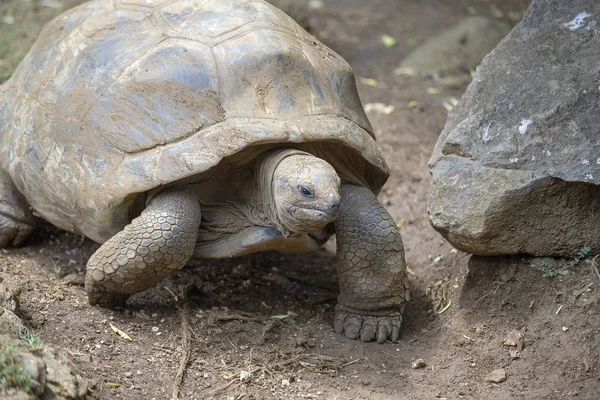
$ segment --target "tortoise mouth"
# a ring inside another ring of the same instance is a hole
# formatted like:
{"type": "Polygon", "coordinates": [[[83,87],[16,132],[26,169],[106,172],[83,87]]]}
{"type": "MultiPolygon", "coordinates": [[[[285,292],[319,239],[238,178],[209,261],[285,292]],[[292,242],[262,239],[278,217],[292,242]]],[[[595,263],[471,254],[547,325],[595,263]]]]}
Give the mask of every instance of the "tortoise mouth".
{"type": "Polygon", "coordinates": [[[291,221],[296,227],[297,231],[301,233],[310,233],[313,231],[322,229],[337,218],[337,207],[325,209],[319,208],[306,208],[294,206],[295,207],[288,207],[289,215],[292,216],[291,221]]]}

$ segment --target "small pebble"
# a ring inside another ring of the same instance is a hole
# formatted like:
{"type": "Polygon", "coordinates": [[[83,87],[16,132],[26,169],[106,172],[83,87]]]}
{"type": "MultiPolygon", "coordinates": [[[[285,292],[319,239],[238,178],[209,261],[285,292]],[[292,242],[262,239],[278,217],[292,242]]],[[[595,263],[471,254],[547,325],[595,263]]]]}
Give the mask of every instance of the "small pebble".
{"type": "Polygon", "coordinates": [[[283,379],[281,382],[282,386],[285,387],[290,385],[290,381],[287,379],[283,379]]]}
{"type": "Polygon", "coordinates": [[[424,360],[424,359],[419,358],[413,362],[411,366],[414,369],[418,369],[423,368],[427,365],[426,364],[424,360]]]}
{"type": "Polygon", "coordinates": [[[157,327],[153,327],[151,328],[152,332],[158,332],[159,330],[159,328],[157,327]]]}
{"type": "Polygon", "coordinates": [[[489,382],[498,383],[504,382],[507,378],[505,369],[501,368],[493,371],[487,375],[486,375],[484,379],[489,382]]]}

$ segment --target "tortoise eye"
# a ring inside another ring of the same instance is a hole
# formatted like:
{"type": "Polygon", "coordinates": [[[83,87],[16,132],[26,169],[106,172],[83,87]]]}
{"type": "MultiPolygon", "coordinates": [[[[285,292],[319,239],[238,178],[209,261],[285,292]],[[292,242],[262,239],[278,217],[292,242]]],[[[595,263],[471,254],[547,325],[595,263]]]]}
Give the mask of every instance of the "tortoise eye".
{"type": "Polygon", "coordinates": [[[314,198],[314,194],[307,188],[304,186],[300,185],[299,184],[298,189],[302,196],[303,196],[307,198],[314,198]]]}

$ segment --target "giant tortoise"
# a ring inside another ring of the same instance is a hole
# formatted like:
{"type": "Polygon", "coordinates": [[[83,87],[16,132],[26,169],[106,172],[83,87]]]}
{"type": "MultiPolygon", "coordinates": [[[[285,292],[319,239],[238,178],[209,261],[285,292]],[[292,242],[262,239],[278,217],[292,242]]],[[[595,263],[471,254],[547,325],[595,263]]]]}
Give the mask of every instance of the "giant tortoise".
{"type": "Polygon", "coordinates": [[[360,102],[351,68],[340,56],[316,40],[280,10],[261,0],[100,0],[88,2],[57,17],[47,25],[12,77],[0,89],[0,247],[19,244],[34,228],[34,213],[59,227],[103,243],[88,261],[85,287],[91,304],[114,305],[162,280],[173,271],[182,268],[191,257],[232,257],[263,250],[314,251],[335,233],[340,291],[334,324],[336,332],[357,340],[397,341],[402,311],[408,298],[403,245],[394,221],[375,197],[390,173],[360,102]]]}

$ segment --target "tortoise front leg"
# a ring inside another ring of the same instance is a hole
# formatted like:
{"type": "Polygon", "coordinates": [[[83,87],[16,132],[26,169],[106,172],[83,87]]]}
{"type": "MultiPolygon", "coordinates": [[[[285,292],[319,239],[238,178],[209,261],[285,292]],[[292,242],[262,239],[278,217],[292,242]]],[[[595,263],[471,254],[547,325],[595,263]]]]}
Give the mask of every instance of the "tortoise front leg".
{"type": "Polygon", "coordinates": [[[340,209],[335,224],[337,243],[337,258],[336,262],[340,283],[340,293],[336,310],[334,324],[335,331],[351,339],[366,341],[377,340],[380,344],[389,338],[393,343],[398,340],[403,310],[409,296],[402,239],[393,219],[368,188],[343,183],[341,190],[341,200],[340,209]]]}
{"type": "Polygon", "coordinates": [[[29,205],[24,197],[17,189],[8,173],[0,168],[0,248],[4,248],[10,244],[17,246],[34,230],[35,224],[35,219],[29,205]]]}
{"type": "Polygon", "coordinates": [[[170,188],[156,195],[141,214],[122,230],[106,242],[92,255],[87,264],[85,286],[90,304],[100,304],[110,307],[124,304],[129,295],[142,291],[158,283],[175,270],[181,269],[190,258],[194,250],[201,216],[199,203],[195,194],[190,188],[170,188]]]}

